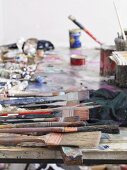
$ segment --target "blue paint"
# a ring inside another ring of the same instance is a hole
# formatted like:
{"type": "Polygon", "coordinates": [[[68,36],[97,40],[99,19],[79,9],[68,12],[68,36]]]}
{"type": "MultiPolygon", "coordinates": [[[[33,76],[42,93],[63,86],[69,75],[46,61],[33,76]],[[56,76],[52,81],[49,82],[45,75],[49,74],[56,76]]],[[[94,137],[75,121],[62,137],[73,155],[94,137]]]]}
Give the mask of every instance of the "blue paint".
{"type": "Polygon", "coordinates": [[[40,76],[38,76],[35,78],[35,82],[41,84],[43,84],[45,81],[44,77],[40,76]]]}
{"type": "Polygon", "coordinates": [[[27,72],[23,72],[22,75],[22,76],[24,79],[27,74],[27,72]]]}
{"type": "Polygon", "coordinates": [[[99,148],[101,150],[105,150],[109,148],[109,146],[107,145],[99,145],[98,149],[99,148]]]}

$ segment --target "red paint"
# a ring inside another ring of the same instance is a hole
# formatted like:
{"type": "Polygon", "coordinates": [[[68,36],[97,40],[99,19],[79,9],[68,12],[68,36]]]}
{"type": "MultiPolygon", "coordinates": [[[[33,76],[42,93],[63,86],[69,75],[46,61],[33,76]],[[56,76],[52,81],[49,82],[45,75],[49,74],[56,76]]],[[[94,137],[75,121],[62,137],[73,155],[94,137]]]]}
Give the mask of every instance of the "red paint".
{"type": "Polygon", "coordinates": [[[80,66],[85,65],[85,57],[84,56],[76,55],[72,55],[70,61],[71,65],[76,66],[80,66]]]}

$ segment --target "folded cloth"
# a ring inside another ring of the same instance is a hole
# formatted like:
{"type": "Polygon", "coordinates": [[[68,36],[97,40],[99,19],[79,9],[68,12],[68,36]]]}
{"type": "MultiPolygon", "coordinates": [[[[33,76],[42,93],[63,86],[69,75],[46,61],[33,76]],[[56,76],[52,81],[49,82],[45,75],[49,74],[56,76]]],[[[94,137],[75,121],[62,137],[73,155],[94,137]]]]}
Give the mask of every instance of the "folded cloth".
{"type": "Polygon", "coordinates": [[[127,93],[122,91],[116,92],[112,92],[114,91],[108,90],[103,88],[96,91],[92,91],[91,95],[90,96],[90,101],[95,102],[100,105],[102,105],[102,107],[98,108],[91,109],[90,112],[90,121],[93,121],[95,123],[96,121],[100,122],[103,121],[103,123],[109,121],[109,123],[113,122],[117,122],[118,124],[126,126],[127,124],[127,93]]]}

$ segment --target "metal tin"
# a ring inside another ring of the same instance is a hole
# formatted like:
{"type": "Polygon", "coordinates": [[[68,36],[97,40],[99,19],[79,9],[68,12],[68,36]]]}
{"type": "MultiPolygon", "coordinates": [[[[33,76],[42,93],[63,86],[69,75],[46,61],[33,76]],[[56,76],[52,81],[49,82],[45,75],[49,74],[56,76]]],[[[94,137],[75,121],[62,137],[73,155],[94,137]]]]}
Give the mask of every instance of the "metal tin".
{"type": "Polygon", "coordinates": [[[80,66],[85,65],[85,57],[80,55],[71,55],[70,62],[71,65],[74,66],[80,66]]]}
{"type": "Polygon", "coordinates": [[[73,29],[69,31],[70,44],[70,48],[80,48],[81,46],[80,35],[81,37],[81,30],[79,29],[73,29]]]}
{"type": "Polygon", "coordinates": [[[100,75],[103,76],[111,76],[115,74],[116,64],[108,57],[113,53],[111,52],[115,51],[115,47],[113,46],[102,46],[100,52],[100,75]]]}

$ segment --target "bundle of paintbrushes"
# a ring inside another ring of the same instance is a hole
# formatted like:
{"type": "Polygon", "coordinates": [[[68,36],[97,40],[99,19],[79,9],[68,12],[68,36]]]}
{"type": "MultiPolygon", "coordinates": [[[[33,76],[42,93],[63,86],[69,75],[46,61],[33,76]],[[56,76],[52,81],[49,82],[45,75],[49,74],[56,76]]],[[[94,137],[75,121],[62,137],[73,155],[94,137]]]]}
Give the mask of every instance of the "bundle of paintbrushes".
{"type": "Polygon", "coordinates": [[[119,133],[119,129],[117,125],[110,126],[108,125],[94,125],[86,123],[85,121],[89,120],[89,108],[92,107],[90,108],[100,107],[100,105],[86,105],[92,103],[83,103],[78,105],[72,106],[64,106],[56,108],[41,109],[29,110],[24,110],[20,109],[16,111],[12,111],[4,112],[6,111],[1,111],[0,120],[1,124],[0,129],[0,133],[7,133],[28,134],[32,134],[37,135],[54,132],[64,133],[81,132],[85,132],[100,131],[106,133],[119,133]]]}
{"type": "MultiPolygon", "coordinates": [[[[76,146],[88,148],[94,148],[98,146],[100,141],[101,136],[101,132],[106,133],[119,133],[119,127],[116,125],[93,125],[88,123],[84,121],[82,121],[82,116],[80,119],[80,113],[79,116],[67,117],[55,117],[55,114],[53,118],[46,117],[48,118],[33,118],[35,117],[31,118],[33,119],[21,117],[23,118],[19,118],[12,116],[11,118],[11,113],[7,116],[0,116],[0,123],[1,121],[0,130],[0,145],[11,146],[21,145],[22,146],[54,146],[76,146]]],[[[39,112],[38,116],[43,115],[44,112],[41,113],[41,109],[37,111],[39,112]]],[[[71,108],[77,108],[80,106],[76,106],[71,108]]],[[[66,105],[65,110],[69,109],[66,105]]],[[[25,113],[29,112],[30,110],[25,111],[27,112],[23,111],[25,113]]],[[[32,112],[33,112],[37,110],[32,110],[32,112]]],[[[34,116],[36,112],[33,114],[34,116]]]]}
{"type": "Polygon", "coordinates": [[[21,92],[20,93],[18,97],[18,94],[12,93],[8,93],[7,96],[11,96],[4,100],[0,100],[0,104],[3,105],[8,105],[13,106],[11,105],[15,106],[20,105],[35,104],[50,103],[51,103],[55,101],[55,102],[64,101],[71,103],[71,102],[74,103],[74,102],[77,103],[86,99],[89,99],[89,91],[87,90],[80,90],[82,91],[68,92],[60,92],[56,93],[48,94],[50,96],[46,96],[46,94],[44,93],[39,93],[41,94],[37,96],[38,92],[36,95],[36,98],[35,96],[35,92],[32,97],[32,92],[31,94],[27,92],[23,92],[22,93],[24,93],[24,97],[23,94],[21,97],[21,92]],[[25,95],[27,94],[28,96],[25,95]],[[25,101],[24,99],[25,96],[25,101]]]}
{"type": "Polygon", "coordinates": [[[22,108],[12,107],[2,108],[0,112],[0,117],[8,119],[15,118],[44,118],[49,117],[47,118],[56,117],[70,117],[77,116],[82,120],[87,121],[85,120],[89,120],[89,109],[98,107],[102,107],[101,106],[96,104],[96,103],[91,102],[85,103],[77,104],[73,106],[70,106],[66,105],[66,102],[64,103],[59,102],[59,105],[58,102],[53,102],[55,103],[45,104],[40,104],[28,105],[22,106],[24,105],[18,106],[22,108]],[[40,106],[40,110],[39,108],[40,106]]]}
{"type": "MultiPolygon", "coordinates": [[[[0,129],[0,145],[11,146],[21,145],[24,146],[55,146],[81,146],[90,148],[97,147],[99,144],[101,136],[101,132],[106,133],[119,133],[119,127],[116,125],[93,125],[81,120],[79,116],[76,116],[72,117],[68,117],[46,118],[42,118],[36,119],[38,118],[30,119],[7,119],[7,116],[5,122],[1,122],[0,129]]],[[[1,121],[2,120],[5,118],[1,117],[1,121]]]]}
{"type": "Polygon", "coordinates": [[[83,102],[84,100],[89,98],[88,92],[84,91],[80,91],[60,93],[56,93],[48,94],[40,93],[39,95],[36,93],[31,94],[27,92],[13,93],[9,92],[8,97],[3,100],[0,100],[1,107],[0,116],[0,144],[5,146],[9,145],[22,145],[27,142],[28,144],[35,143],[30,145],[53,146],[81,146],[90,148],[98,146],[101,136],[101,132],[106,133],[119,133],[119,127],[116,125],[93,125],[86,122],[89,118],[89,109],[90,109],[102,106],[92,102],[83,102]]]}

